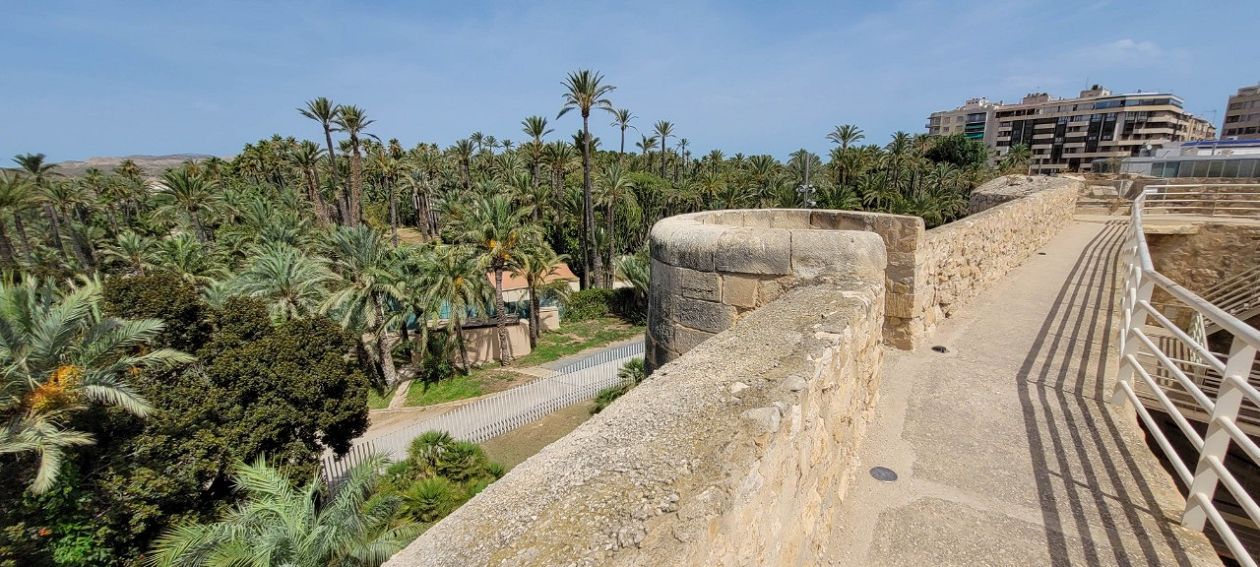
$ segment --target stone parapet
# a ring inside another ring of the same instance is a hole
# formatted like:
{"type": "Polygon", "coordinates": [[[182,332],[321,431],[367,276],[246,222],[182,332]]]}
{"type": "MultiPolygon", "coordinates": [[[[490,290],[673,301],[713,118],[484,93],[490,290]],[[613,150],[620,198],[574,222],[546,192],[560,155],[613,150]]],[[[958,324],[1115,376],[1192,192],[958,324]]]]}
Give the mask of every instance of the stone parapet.
{"type": "MultiPolygon", "coordinates": [[[[795,209],[716,211],[677,216],[657,222],[651,233],[651,275],[646,356],[649,367],[656,368],[735,324],[743,315],[773,300],[787,290],[805,284],[883,280],[890,257],[911,258],[923,232],[922,221],[916,217],[795,209]]],[[[903,261],[911,267],[900,271],[912,275],[912,260],[903,261]]]]}
{"type": "Polygon", "coordinates": [[[858,464],[854,456],[873,411],[882,356],[882,275],[872,279],[826,282],[785,292],[767,309],[756,310],[675,361],[660,367],[650,378],[570,434],[545,448],[432,528],[387,563],[386,567],[462,567],[470,565],[553,566],[814,565],[837,531],[836,512],[858,464]]]}

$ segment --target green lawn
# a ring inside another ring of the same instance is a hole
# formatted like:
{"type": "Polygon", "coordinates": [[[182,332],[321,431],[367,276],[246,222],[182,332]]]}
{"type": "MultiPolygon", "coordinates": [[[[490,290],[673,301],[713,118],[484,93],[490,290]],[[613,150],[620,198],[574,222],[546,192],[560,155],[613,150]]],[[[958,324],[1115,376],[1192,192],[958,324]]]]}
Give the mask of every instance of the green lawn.
{"type": "Polygon", "coordinates": [[[394,390],[392,389],[382,394],[378,393],[374,389],[369,389],[368,396],[368,403],[369,409],[383,409],[387,408],[394,394],[394,390]]]}
{"type": "Polygon", "coordinates": [[[478,396],[482,394],[482,383],[471,376],[458,375],[430,384],[413,383],[408,391],[406,403],[407,406],[418,406],[435,404],[478,396]]]}
{"type": "Polygon", "coordinates": [[[601,318],[592,320],[561,324],[561,328],[544,334],[540,337],[536,347],[530,354],[516,360],[513,365],[526,367],[539,365],[595,347],[641,335],[644,331],[644,327],[630,325],[617,318],[601,318]]]}
{"type": "MultiPolygon", "coordinates": [[[[544,334],[539,339],[537,347],[529,355],[519,358],[506,368],[492,364],[473,370],[468,376],[456,376],[427,385],[413,384],[407,395],[406,406],[430,405],[478,396],[506,389],[533,379],[528,376],[512,372],[512,368],[535,366],[577,353],[587,349],[630,338],[643,333],[644,327],[630,325],[616,318],[602,318],[593,320],[562,324],[561,328],[544,334]]],[[[387,406],[389,397],[385,396],[381,407],[387,406]]],[[[378,396],[371,394],[370,403],[378,396]]]]}

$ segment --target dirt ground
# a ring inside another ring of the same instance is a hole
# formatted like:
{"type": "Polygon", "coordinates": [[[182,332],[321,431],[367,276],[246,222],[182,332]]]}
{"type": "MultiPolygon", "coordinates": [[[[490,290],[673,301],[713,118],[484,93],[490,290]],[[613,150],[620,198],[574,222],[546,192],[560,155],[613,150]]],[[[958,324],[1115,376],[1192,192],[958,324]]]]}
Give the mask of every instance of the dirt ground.
{"type": "Polygon", "coordinates": [[[481,444],[491,460],[500,463],[509,468],[514,467],[539,451],[547,445],[562,437],[591,417],[592,403],[581,403],[558,411],[548,416],[481,444]]]}

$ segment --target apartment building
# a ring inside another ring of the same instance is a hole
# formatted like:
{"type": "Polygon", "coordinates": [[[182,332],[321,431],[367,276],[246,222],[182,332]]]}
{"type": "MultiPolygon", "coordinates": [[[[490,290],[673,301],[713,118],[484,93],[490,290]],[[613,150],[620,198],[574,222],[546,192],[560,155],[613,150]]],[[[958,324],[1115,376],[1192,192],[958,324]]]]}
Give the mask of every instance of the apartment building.
{"type": "MultiPolygon", "coordinates": [[[[1034,93],[1013,104],[997,103],[983,129],[985,142],[999,156],[1005,155],[1013,146],[1024,145],[1031,151],[1030,173],[1051,173],[1063,171],[1090,171],[1095,160],[1138,156],[1173,142],[1209,139],[1215,137],[1215,127],[1207,121],[1187,113],[1180,98],[1170,93],[1145,93],[1115,94],[1096,84],[1073,99],[1053,98],[1046,93],[1034,93]]],[[[931,114],[928,126],[932,134],[931,117],[957,116],[958,110],[931,114]]],[[[942,130],[941,134],[955,133],[942,130]]]]}
{"type": "Polygon", "coordinates": [[[1229,97],[1226,108],[1226,112],[1221,131],[1222,139],[1238,139],[1242,140],[1255,139],[1260,139],[1260,84],[1252,86],[1240,88],[1236,94],[1229,97]]]}
{"type": "Polygon", "coordinates": [[[992,102],[985,98],[973,98],[967,100],[964,105],[952,110],[940,111],[930,114],[927,126],[930,135],[943,135],[962,134],[970,139],[983,141],[986,145],[991,147],[996,137],[994,115],[1000,104],[992,102]]]}

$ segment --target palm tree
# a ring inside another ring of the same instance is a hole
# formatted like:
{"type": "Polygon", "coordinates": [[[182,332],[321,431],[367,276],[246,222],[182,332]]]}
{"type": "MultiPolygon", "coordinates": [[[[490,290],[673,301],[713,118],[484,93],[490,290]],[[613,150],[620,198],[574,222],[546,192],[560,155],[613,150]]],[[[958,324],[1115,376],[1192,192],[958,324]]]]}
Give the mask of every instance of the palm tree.
{"type": "Polygon", "coordinates": [[[66,448],[93,443],[92,436],[66,427],[70,417],[92,405],[112,405],[142,418],[151,411],[149,404],[129,387],[123,377],[140,368],[166,367],[192,361],[192,356],[169,349],[145,350],[145,346],[165,328],[162,322],[154,319],[128,320],[101,317],[99,308],[100,290],[98,282],[89,280],[63,294],[53,287],[27,277],[16,283],[0,282],[0,363],[5,368],[0,389],[0,454],[37,453],[40,463],[30,487],[36,494],[48,490],[56,480],[66,448]]]}
{"type": "Polygon", "coordinates": [[[546,118],[537,115],[528,117],[522,121],[522,130],[530,139],[531,172],[532,174],[531,178],[534,185],[538,185],[540,159],[544,146],[543,137],[554,131],[548,127],[548,122],[546,118]]]}
{"type": "Polygon", "coordinates": [[[155,541],[152,554],[143,561],[151,567],[204,567],[226,565],[245,567],[323,567],[334,566],[377,567],[405,546],[419,533],[419,527],[403,518],[401,498],[381,491],[386,459],[378,454],[352,468],[347,479],[332,492],[317,475],[302,487],[294,487],[279,469],[269,466],[262,457],[252,465],[238,463],[233,476],[237,487],[244,495],[242,502],[224,512],[217,522],[208,524],[185,523],[169,530],[155,541]]]}
{"type": "Polygon", "coordinates": [[[455,335],[464,373],[470,370],[463,327],[471,310],[476,315],[486,303],[489,292],[484,270],[480,266],[477,251],[468,246],[458,245],[439,245],[434,250],[423,270],[429,303],[436,307],[433,312],[439,314],[444,305],[449,312],[445,319],[447,332],[455,335]]]}
{"type": "Polygon", "coordinates": [[[317,310],[326,293],[324,284],[333,279],[324,259],[305,255],[298,249],[286,244],[270,244],[261,249],[250,267],[241,273],[233,284],[238,292],[246,296],[266,298],[274,320],[285,320],[302,317],[317,310]]]}
{"type": "Polygon", "coordinates": [[[146,269],[152,266],[150,259],[155,248],[153,240],[129,230],[118,234],[114,243],[106,245],[102,250],[102,255],[106,258],[113,258],[126,265],[131,275],[144,274],[146,269]]]}
{"type": "Polygon", "coordinates": [[[6,172],[0,172],[0,257],[9,268],[16,265],[14,250],[3,215],[7,214],[13,217],[18,237],[18,241],[21,245],[23,254],[26,258],[30,257],[31,251],[30,244],[26,236],[21,217],[24,212],[38,205],[34,184],[27,179],[19,175],[6,172]]]}
{"type": "Polygon", "coordinates": [[[654,130],[656,137],[658,137],[661,145],[661,177],[666,179],[667,175],[666,164],[667,139],[673,136],[674,125],[668,121],[662,120],[655,123],[654,130]]]}
{"type": "Polygon", "coordinates": [[[851,145],[863,139],[864,139],[864,132],[859,128],[854,125],[848,124],[837,125],[827,136],[827,139],[839,145],[842,150],[848,150],[851,145]]]}
{"type": "Polygon", "coordinates": [[[635,205],[634,183],[623,171],[620,163],[612,163],[603,170],[600,180],[599,204],[607,210],[607,239],[609,267],[606,277],[606,284],[610,289],[614,283],[612,262],[616,257],[615,248],[616,212],[617,206],[635,205]]]}
{"type": "Polygon", "coordinates": [[[623,156],[625,153],[625,142],[626,130],[630,128],[638,129],[629,123],[636,118],[629,109],[622,108],[613,110],[614,120],[611,125],[618,128],[620,133],[620,146],[619,155],[623,156]]]}
{"type": "MultiPolygon", "coordinates": [[[[37,190],[42,191],[47,183],[49,178],[58,174],[54,171],[57,166],[45,162],[45,154],[40,153],[36,154],[28,153],[15,156],[12,160],[22,168],[30,177],[37,190]]],[[[53,248],[60,251],[64,254],[66,250],[60,235],[60,220],[55,211],[49,203],[45,202],[43,208],[49,223],[49,241],[53,248]]]]}
{"type": "Polygon", "coordinates": [[[499,342],[499,359],[502,366],[512,361],[512,355],[506,327],[507,316],[502,287],[504,271],[519,268],[526,251],[536,238],[540,238],[536,227],[527,222],[531,214],[530,207],[515,207],[510,199],[501,194],[472,201],[453,222],[453,229],[459,240],[473,246],[478,252],[482,268],[494,272],[496,323],[499,342]]]}
{"type": "Polygon", "coordinates": [[[364,134],[364,130],[375,121],[366,118],[365,112],[361,107],[341,105],[337,107],[338,111],[332,122],[337,126],[337,130],[347,133],[351,155],[351,191],[349,197],[349,226],[356,226],[361,222],[362,190],[362,160],[360,136],[364,134]]]}
{"type": "Polygon", "coordinates": [[[602,84],[603,77],[600,73],[584,69],[569,74],[563,85],[569,91],[563,94],[564,104],[557,118],[574,109],[579,109],[583,123],[582,132],[583,202],[583,213],[581,245],[585,263],[582,278],[582,288],[590,287],[593,277],[602,270],[600,258],[594,249],[594,214],[592,194],[591,165],[591,137],[589,127],[589,116],[592,108],[601,108],[612,112],[612,102],[606,97],[617,87],[610,85],[602,84]]]}
{"type": "Polygon", "coordinates": [[[154,214],[160,218],[184,217],[194,228],[194,233],[203,244],[209,240],[209,233],[205,225],[203,216],[212,212],[224,201],[214,180],[192,173],[186,168],[169,170],[158,184],[153,199],[155,208],[154,214]]]}
{"type": "Polygon", "coordinates": [[[464,189],[467,190],[471,188],[471,162],[474,142],[469,139],[462,139],[455,142],[451,149],[456,155],[458,159],[461,173],[461,177],[464,189]]]}
{"type": "Polygon", "coordinates": [[[51,207],[55,215],[61,220],[57,224],[68,233],[70,244],[70,251],[78,261],[79,265],[89,269],[95,265],[91,246],[86,237],[76,228],[73,213],[81,207],[93,205],[94,198],[82,184],[66,181],[49,181],[44,184],[41,193],[42,199],[47,206],[51,207]]]}
{"type": "Polygon", "coordinates": [[[320,180],[317,167],[323,151],[317,144],[308,140],[304,140],[293,149],[291,156],[294,163],[300,168],[307,187],[307,196],[321,225],[328,224],[330,217],[320,189],[320,180]]]}
{"type": "Polygon", "coordinates": [[[541,332],[541,319],[540,314],[541,302],[545,295],[554,295],[561,296],[568,291],[568,281],[547,282],[547,279],[555,275],[567,260],[567,255],[559,255],[544,241],[540,239],[523,252],[518,270],[525,278],[530,298],[530,334],[531,348],[535,347],[541,332]]]}
{"type": "Polygon", "coordinates": [[[377,233],[365,226],[338,228],[329,236],[333,263],[345,285],[332,293],[321,306],[322,311],[335,316],[345,329],[357,333],[379,377],[388,386],[392,386],[398,378],[392,355],[392,341],[387,332],[393,318],[392,306],[404,295],[398,285],[391,250],[377,233]]]}
{"type": "Polygon", "coordinates": [[[320,97],[306,102],[306,108],[299,108],[298,111],[304,116],[320,123],[324,133],[329,164],[330,176],[338,198],[341,218],[342,223],[347,223],[348,209],[348,204],[346,200],[344,189],[339,182],[336,164],[336,156],[331,134],[335,122],[338,118],[340,113],[340,107],[333,104],[328,98],[320,97]]]}

